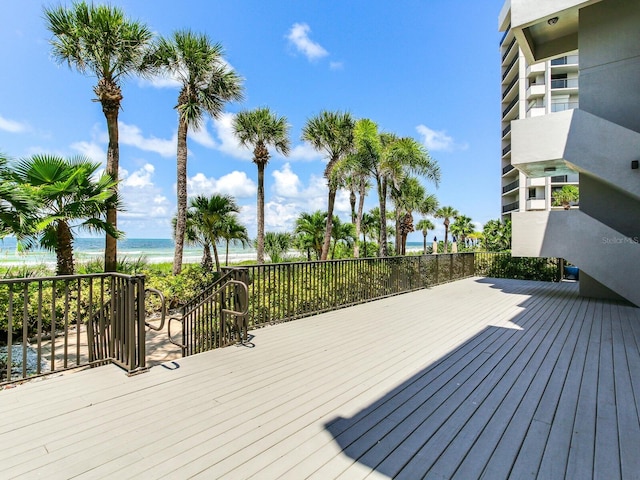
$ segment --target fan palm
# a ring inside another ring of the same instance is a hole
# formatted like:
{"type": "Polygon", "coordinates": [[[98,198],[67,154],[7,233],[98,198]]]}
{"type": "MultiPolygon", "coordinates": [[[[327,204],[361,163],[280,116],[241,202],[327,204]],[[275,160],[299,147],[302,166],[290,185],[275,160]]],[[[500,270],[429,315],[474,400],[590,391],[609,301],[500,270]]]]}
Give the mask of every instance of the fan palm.
{"type": "Polygon", "coordinates": [[[428,231],[435,228],[434,224],[428,219],[422,219],[416,223],[416,229],[420,230],[423,235],[423,253],[426,254],[427,252],[427,239],[428,231]]]}
{"type": "Polygon", "coordinates": [[[455,220],[455,221],[451,226],[451,231],[453,235],[460,239],[462,244],[466,246],[466,241],[469,236],[473,233],[475,229],[472,223],[472,219],[470,217],[463,215],[458,215],[455,220]]]}
{"type": "Polygon", "coordinates": [[[29,247],[31,238],[30,233],[34,226],[34,218],[36,206],[34,199],[29,194],[28,190],[11,178],[11,170],[8,166],[8,159],[0,153],[0,239],[10,235],[16,237],[18,244],[18,248],[29,247]]]}
{"type": "Polygon", "coordinates": [[[243,146],[253,149],[253,162],[257,165],[258,173],[257,202],[257,231],[256,246],[258,263],[264,263],[264,172],[270,157],[268,147],[271,146],[284,156],[288,155],[290,150],[289,126],[285,117],[279,117],[268,108],[259,108],[254,110],[238,112],[234,120],[233,127],[235,135],[243,146]]]}
{"type": "MultiPolygon", "coordinates": [[[[82,1],[73,4],[69,9],[61,6],[43,9],[48,29],[53,35],[51,42],[53,57],[59,63],[65,63],[82,73],[94,76],[99,80],[93,90],[102,107],[106,120],[109,140],[107,153],[106,172],[111,176],[114,193],[116,193],[119,163],[118,115],[123,97],[120,82],[122,78],[135,74],[144,74],[142,59],[145,51],[154,36],[145,24],[127,18],[122,10],[116,7],[105,5],[96,5],[82,1]]],[[[117,239],[107,233],[105,247],[105,271],[115,271],[117,266],[117,239]]],[[[106,217],[115,232],[117,224],[117,205],[108,203],[106,217]]]]}
{"type": "Polygon", "coordinates": [[[220,272],[220,264],[217,246],[217,242],[224,237],[225,225],[229,217],[239,212],[239,208],[232,196],[215,194],[209,197],[202,195],[196,196],[190,200],[187,216],[187,225],[185,239],[187,243],[203,246],[203,255],[202,264],[205,269],[210,269],[212,264],[211,255],[211,250],[213,250],[216,268],[220,272]]]}
{"type": "Polygon", "coordinates": [[[272,263],[280,263],[287,258],[287,253],[290,249],[293,243],[293,238],[288,232],[265,232],[265,250],[269,257],[272,263]]]}
{"type": "Polygon", "coordinates": [[[311,250],[315,253],[316,260],[320,260],[321,257],[326,223],[326,213],[321,211],[317,211],[313,213],[304,212],[300,214],[295,223],[295,232],[297,236],[297,241],[299,248],[304,249],[307,253],[307,259],[311,261],[311,250]]]}
{"type": "Polygon", "coordinates": [[[318,115],[307,120],[302,132],[302,139],[312,145],[315,150],[322,152],[326,155],[328,161],[323,174],[328,184],[328,201],[326,225],[321,257],[323,261],[328,258],[331,236],[335,198],[341,179],[335,174],[334,169],[339,161],[353,149],[354,120],[348,112],[336,112],[322,111],[318,115]]]}
{"type": "Polygon", "coordinates": [[[239,244],[245,247],[249,245],[250,241],[246,227],[240,223],[236,215],[229,215],[224,218],[224,222],[222,228],[221,236],[225,241],[225,266],[228,266],[229,252],[229,244],[239,244]]]}
{"type": "Polygon", "coordinates": [[[357,238],[355,235],[355,230],[353,224],[349,223],[344,223],[335,215],[332,224],[332,234],[333,244],[331,254],[332,259],[335,259],[335,253],[337,245],[341,242],[345,244],[349,248],[355,243],[357,243],[357,238]]]}
{"type": "Polygon", "coordinates": [[[406,242],[408,234],[414,231],[412,211],[419,209],[423,205],[426,194],[425,188],[420,183],[416,177],[406,176],[398,186],[392,186],[390,197],[395,206],[396,228],[396,253],[402,255],[406,255],[406,242]]]}
{"type": "Polygon", "coordinates": [[[178,79],[181,84],[176,107],[178,115],[177,150],[177,216],[175,234],[175,249],[173,267],[174,275],[180,274],[182,266],[182,258],[186,225],[187,199],[187,158],[188,154],[187,139],[189,128],[197,129],[201,127],[206,113],[216,119],[221,114],[226,102],[243,99],[241,78],[224,61],[222,45],[212,42],[206,35],[194,33],[188,30],[175,31],[171,38],[160,37],[145,60],[145,64],[178,79]]]}
{"type": "Polygon", "coordinates": [[[444,253],[448,253],[448,236],[450,221],[450,219],[455,218],[459,215],[459,212],[454,208],[450,206],[443,206],[438,209],[435,213],[435,217],[443,219],[443,223],[445,228],[444,249],[444,253]]]}
{"type": "Polygon", "coordinates": [[[106,173],[94,180],[94,176],[101,165],[82,157],[76,157],[69,160],[57,156],[43,155],[35,155],[17,163],[13,171],[13,178],[17,183],[30,190],[38,205],[37,220],[33,234],[37,237],[41,247],[56,252],[58,275],[74,274],[73,242],[75,229],[79,229],[92,233],[106,233],[117,239],[120,234],[105,218],[107,211],[106,205],[118,206],[112,177],[106,173]]]}

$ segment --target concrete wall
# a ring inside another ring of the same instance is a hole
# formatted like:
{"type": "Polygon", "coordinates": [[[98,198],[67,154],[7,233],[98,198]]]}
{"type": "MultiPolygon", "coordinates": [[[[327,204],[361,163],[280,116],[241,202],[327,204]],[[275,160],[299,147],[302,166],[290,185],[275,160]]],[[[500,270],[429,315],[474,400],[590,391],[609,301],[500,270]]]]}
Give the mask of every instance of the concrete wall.
{"type": "Polygon", "coordinates": [[[606,0],[580,10],[580,32],[579,39],[580,61],[580,108],[595,115],[640,133],[640,2],[625,0],[606,0]]]}

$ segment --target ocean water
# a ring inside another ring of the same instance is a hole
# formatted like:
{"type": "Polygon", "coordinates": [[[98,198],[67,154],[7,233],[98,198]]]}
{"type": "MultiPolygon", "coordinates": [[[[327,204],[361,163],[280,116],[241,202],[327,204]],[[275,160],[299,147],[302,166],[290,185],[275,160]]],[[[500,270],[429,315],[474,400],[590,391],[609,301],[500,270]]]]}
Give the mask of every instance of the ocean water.
{"type": "MultiPolygon", "coordinates": [[[[175,244],[172,239],[132,239],[122,239],[118,243],[118,257],[121,261],[124,257],[130,260],[135,260],[142,256],[150,263],[173,262],[175,244]]],[[[55,253],[39,249],[35,249],[25,253],[18,253],[16,249],[16,241],[12,238],[0,239],[0,266],[29,265],[36,265],[43,264],[53,266],[56,261],[55,253]]],[[[74,255],[76,262],[86,262],[97,259],[102,259],[104,255],[104,238],[76,238],[74,242],[74,255]]],[[[234,245],[229,245],[229,261],[237,261],[255,259],[255,251],[252,247],[245,248],[234,245]]],[[[202,247],[185,247],[183,257],[183,263],[198,263],[202,257],[202,247]]],[[[219,260],[224,264],[225,256],[225,245],[218,245],[219,260]]]]}

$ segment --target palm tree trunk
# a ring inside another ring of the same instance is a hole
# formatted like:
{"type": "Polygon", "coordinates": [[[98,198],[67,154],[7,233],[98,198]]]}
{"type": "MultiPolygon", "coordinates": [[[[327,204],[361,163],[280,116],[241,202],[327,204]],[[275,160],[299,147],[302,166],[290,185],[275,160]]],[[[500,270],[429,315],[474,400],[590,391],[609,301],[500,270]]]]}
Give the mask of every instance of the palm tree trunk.
{"type": "Polygon", "coordinates": [[[56,230],[56,246],[57,268],[57,275],[72,275],[74,272],[74,266],[72,242],[72,238],[70,229],[67,223],[61,220],[58,223],[56,230]]]}
{"type": "Polygon", "coordinates": [[[387,185],[386,180],[383,179],[382,181],[378,181],[378,191],[380,211],[380,236],[379,240],[380,242],[379,249],[381,257],[385,257],[388,255],[387,248],[387,244],[386,240],[387,238],[386,215],[386,205],[387,185]]]}
{"type": "MultiPolygon", "coordinates": [[[[105,172],[109,174],[114,181],[118,181],[119,169],[119,147],[118,116],[120,104],[120,100],[112,100],[104,99],[101,103],[106,120],[109,140],[107,152],[107,162],[105,172]]],[[[105,272],[115,272],[117,268],[117,239],[107,234],[105,235],[105,247],[104,266],[105,272]]],[[[117,213],[116,206],[110,202],[107,206],[106,220],[115,228],[117,228],[117,213]]],[[[117,194],[117,185],[114,185],[113,190],[117,194]]]]}
{"type": "Polygon", "coordinates": [[[356,205],[356,195],[354,190],[350,188],[350,197],[351,215],[352,223],[356,224],[356,211],[355,207],[356,205]]]}
{"type": "Polygon", "coordinates": [[[449,223],[449,219],[447,218],[445,218],[444,224],[445,230],[444,249],[444,253],[448,253],[448,235],[449,223]]]}
{"type": "Polygon", "coordinates": [[[229,247],[229,240],[226,240],[226,244],[225,259],[225,266],[228,266],[229,247]]]}
{"type": "Polygon", "coordinates": [[[333,214],[334,207],[336,194],[336,188],[331,186],[329,188],[328,201],[328,205],[326,225],[324,240],[321,256],[320,260],[323,261],[327,260],[331,241],[331,237],[333,214]]]}
{"type": "MultiPolygon", "coordinates": [[[[355,226],[356,230],[355,237],[356,241],[354,243],[354,258],[359,258],[359,246],[358,241],[361,229],[361,225],[362,221],[365,197],[364,188],[361,188],[359,194],[358,210],[356,216],[355,226]]],[[[366,255],[366,243],[365,245],[365,257],[366,255]]]]}
{"type": "Polygon", "coordinates": [[[257,237],[256,241],[257,259],[258,264],[264,264],[264,172],[265,166],[262,162],[257,164],[258,170],[257,203],[257,237]]]}
{"type": "Polygon", "coordinates": [[[210,245],[207,243],[205,243],[203,249],[203,255],[201,263],[202,267],[205,271],[209,272],[212,270],[213,264],[211,254],[210,245]]]}
{"type": "Polygon", "coordinates": [[[173,274],[177,275],[181,272],[183,257],[184,240],[186,227],[187,199],[187,137],[188,125],[185,119],[180,116],[178,125],[177,144],[177,210],[175,234],[175,249],[173,265],[173,274]]]}
{"type": "Polygon", "coordinates": [[[398,208],[396,206],[395,213],[395,251],[396,255],[402,255],[402,238],[400,213],[398,208]]]}
{"type": "Polygon", "coordinates": [[[221,270],[218,253],[217,248],[217,246],[215,242],[213,242],[212,245],[216,265],[216,269],[219,273],[221,270]]]}
{"type": "Polygon", "coordinates": [[[423,254],[426,255],[427,253],[427,235],[426,230],[425,233],[423,235],[423,254]]]}

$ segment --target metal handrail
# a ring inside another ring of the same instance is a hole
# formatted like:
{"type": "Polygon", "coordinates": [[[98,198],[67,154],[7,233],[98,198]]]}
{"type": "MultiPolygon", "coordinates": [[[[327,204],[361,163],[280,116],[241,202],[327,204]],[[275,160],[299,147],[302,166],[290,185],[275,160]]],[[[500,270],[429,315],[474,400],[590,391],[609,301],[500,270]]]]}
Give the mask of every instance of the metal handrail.
{"type": "Polygon", "coordinates": [[[166,313],[165,302],[165,298],[162,292],[156,289],[152,288],[147,288],[145,291],[145,300],[146,298],[146,294],[149,293],[155,294],[159,296],[161,303],[161,315],[160,326],[156,327],[145,321],[145,325],[150,329],[156,331],[161,331],[164,327],[166,313]]]}

